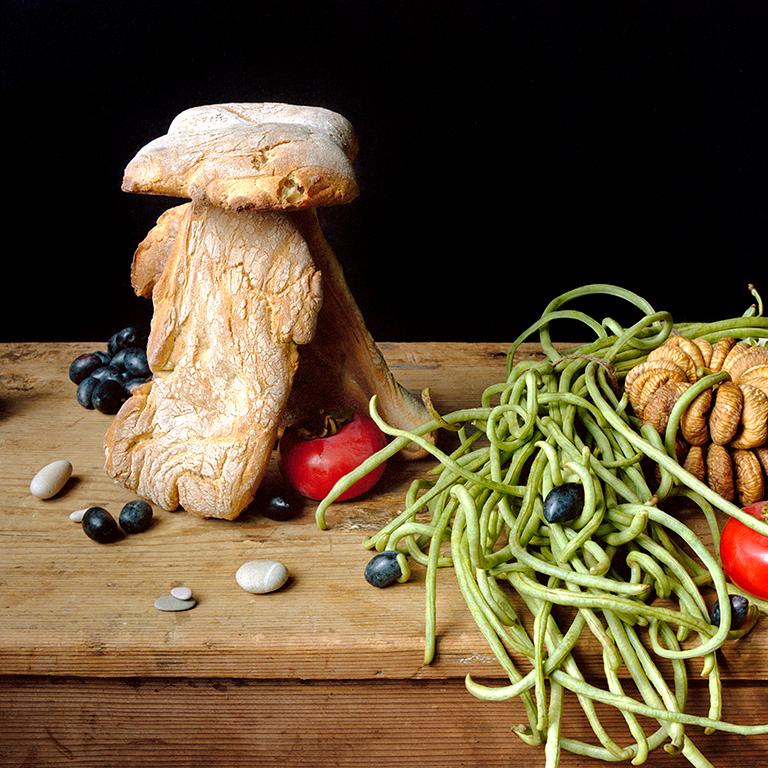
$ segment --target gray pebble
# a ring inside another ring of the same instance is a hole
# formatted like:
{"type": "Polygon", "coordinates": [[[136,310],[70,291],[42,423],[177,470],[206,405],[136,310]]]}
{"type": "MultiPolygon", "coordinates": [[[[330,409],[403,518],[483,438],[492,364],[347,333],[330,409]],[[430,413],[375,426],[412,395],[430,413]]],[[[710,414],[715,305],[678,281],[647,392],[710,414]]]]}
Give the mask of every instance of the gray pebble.
{"type": "Polygon", "coordinates": [[[189,600],[192,596],[192,591],[189,587],[183,586],[178,586],[171,589],[170,594],[174,597],[180,600],[189,600]]]}
{"type": "Polygon", "coordinates": [[[195,607],[196,603],[195,599],[181,600],[171,595],[165,595],[156,599],[154,605],[158,610],[168,612],[185,611],[195,607]]]}

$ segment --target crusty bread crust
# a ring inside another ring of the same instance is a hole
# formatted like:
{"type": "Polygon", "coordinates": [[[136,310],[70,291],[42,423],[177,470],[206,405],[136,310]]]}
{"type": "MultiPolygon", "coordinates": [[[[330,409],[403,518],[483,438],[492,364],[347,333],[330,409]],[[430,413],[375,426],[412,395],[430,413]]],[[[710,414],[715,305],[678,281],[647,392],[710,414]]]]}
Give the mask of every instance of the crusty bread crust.
{"type": "Polygon", "coordinates": [[[152,293],[155,307],[147,353],[154,380],[138,388],[113,419],[105,437],[106,471],[112,478],[166,510],[181,507],[200,516],[233,519],[250,503],[266,469],[298,363],[297,344],[307,343],[314,335],[316,318],[322,299],[321,274],[316,270],[303,235],[288,216],[270,212],[233,213],[194,203],[183,207],[176,239],[152,293]]]}
{"type": "Polygon", "coordinates": [[[124,191],[188,198],[231,210],[286,210],[346,203],[355,198],[358,192],[353,165],[357,144],[352,127],[342,116],[325,109],[277,104],[221,104],[190,109],[175,118],[167,134],[156,139],[140,150],[126,168],[122,187],[124,191]]]}
{"type": "MultiPolygon", "coordinates": [[[[346,282],[342,268],[321,230],[316,212],[309,210],[287,214],[303,235],[315,265],[322,272],[323,302],[317,319],[315,336],[299,350],[300,361],[287,406],[282,415],[283,426],[293,424],[322,410],[332,410],[343,406],[366,413],[372,395],[377,394],[379,411],[387,422],[400,429],[411,430],[432,419],[421,399],[402,387],[389,369],[380,349],[365,326],[364,319],[346,282]]],[[[168,233],[173,229],[178,231],[178,220],[191,203],[167,210],[160,218],[156,226],[147,236],[134,257],[133,274],[142,276],[140,282],[134,281],[134,287],[140,295],[151,295],[152,287],[159,278],[169,254],[168,233]]],[[[401,454],[406,458],[417,458],[424,455],[425,451],[411,443],[401,454]]],[[[425,438],[433,441],[434,435],[425,438]]]]}
{"type": "MultiPolygon", "coordinates": [[[[387,423],[400,429],[413,430],[432,419],[421,399],[398,382],[386,362],[381,350],[366,327],[362,314],[348,287],[341,264],[324,236],[315,211],[294,212],[291,217],[304,236],[315,264],[323,276],[323,302],[317,321],[316,332],[311,342],[300,349],[300,362],[284,417],[286,424],[318,412],[345,406],[357,412],[367,413],[372,395],[377,395],[379,413],[387,423]]],[[[412,442],[400,454],[407,459],[422,458],[427,452],[412,442]]],[[[425,439],[434,442],[435,435],[426,435],[425,439]]]]}
{"type": "Polygon", "coordinates": [[[262,103],[228,103],[195,107],[185,110],[175,117],[168,129],[168,133],[195,131],[228,127],[249,123],[257,124],[270,123],[303,125],[327,136],[342,149],[350,160],[354,160],[358,150],[356,135],[350,122],[340,114],[324,108],[280,103],[260,102],[262,103]]]}
{"type": "Polygon", "coordinates": [[[131,284],[136,294],[141,297],[150,298],[155,284],[162,272],[175,244],[180,223],[187,213],[190,203],[186,203],[167,210],[161,214],[153,228],[139,245],[134,254],[131,269],[131,284]]]}

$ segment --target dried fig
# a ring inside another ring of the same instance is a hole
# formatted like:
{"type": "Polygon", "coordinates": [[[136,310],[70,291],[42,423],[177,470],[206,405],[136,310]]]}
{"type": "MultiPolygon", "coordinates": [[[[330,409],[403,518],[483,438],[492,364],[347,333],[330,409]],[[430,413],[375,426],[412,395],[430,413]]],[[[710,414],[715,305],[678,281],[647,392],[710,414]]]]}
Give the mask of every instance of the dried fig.
{"type": "MultiPolygon", "coordinates": [[[[750,347],[747,345],[738,344],[734,349],[741,348],[746,350],[739,355],[728,368],[723,368],[730,373],[732,381],[741,382],[746,380],[746,376],[754,369],[761,368],[768,372],[768,349],[763,347],[750,347]]],[[[729,364],[727,359],[724,365],[729,364]]]]}
{"type": "Polygon", "coordinates": [[[664,344],[669,347],[676,347],[689,356],[697,368],[705,365],[704,357],[700,348],[691,340],[685,337],[679,336],[672,336],[664,344]]]}
{"type": "Polygon", "coordinates": [[[746,383],[739,386],[743,396],[743,404],[741,414],[741,428],[737,435],[730,443],[732,447],[739,449],[755,448],[764,444],[768,438],[768,396],[761,390],[746,383]]]}
{"type": "Polygon", "coordinates": [[[670,346],[665,343],[651,352],[648,356],[647,361],[654,361],[656,360],[671,364],[683,369],[689,382],[694,382],[697,378],[697,367],[695,363],[687,353],[677,346],[670,346]]]}
{"type": "Polygon", "coordinates": [[[738,431],[743,401],[743,393],[737,384],[727,381],[718,386],[714,404],[711,411],[709,422],[709,428],[712,441],[719,445],[726,445],[732,440],[738,431]]]}
{"type": "Polygon", "coordinates": [[[707,480],[709,487],[728,501],[734,501],[734,476],[732,460],[726,448],[717,444],[711,444],[707,451],[706,458],[707,480]]]}
{"type": "Polygon", "coordinates": [[[697,338],[692,340],[694,344],[698,347],[701,352],[705,367],[711,367],[711,362],[713,351],[713,346],[707,339],[697,338]]]}
{"type": "Polygon", "coordinates": [[[699,445],[692,445],[684,461],[683,467],[701,481],[705,483],[706,477],[706,467],[704,455],[704,449],[699,445]]]}
{"type": "Polygon", "coordinates": [[[731,350],[736,344],[736,339],[732,337],[724,337],[715,343],[709,365],[710,369],[715,372],[721,370],[721,366],[731,350]]]}
{"type": "Polygon", "coordinates": [[[683,435],[688,442],[695,446],[704,445],[710,441],[708,417],[712,402],[712,389],[706,389],[697,395],[686,410],[681,419],[681,428],[683,435]]]}
{"type": "Polygon", "coordinates": [[[682,368],[673,363],[657,359],[655,360],[647,360],[631,369],[627,374],[624,383],[624,387],[634,408],[641,388],[647,380],[647,377],[654,372],[662,372],[668,374],[668,379],[672,379],[682,381],[687,381],[687,375],[684,368],[682,368]]]}
{"type": "Polygon", "coordinates": [[[670,381],[658,388],[644,410],[644,421],[651,424],[658,433],[663,434],[666,429],[670,414],[676,401],[690,387],[687,382],[670,381]]]}
{"type": "Polygon", "coordinates": [[[751,504],[764,498],[765,486],[763,471],[759,460],[754,452],[750,450],[734,450],[733,459],[735,470],[735,477],[736,491],[740,505],[744,506],[751,504]]]}

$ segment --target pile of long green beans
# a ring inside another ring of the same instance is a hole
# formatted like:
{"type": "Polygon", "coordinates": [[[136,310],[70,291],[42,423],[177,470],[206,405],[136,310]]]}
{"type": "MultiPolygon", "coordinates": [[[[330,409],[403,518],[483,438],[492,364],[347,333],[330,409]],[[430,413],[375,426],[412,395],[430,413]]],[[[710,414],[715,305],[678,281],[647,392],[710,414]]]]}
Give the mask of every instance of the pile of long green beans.
{"type": "Polygon", "coordinates": [[[631,414],[620,384],[627,373],[673,333],[688,337],[757,339],[768,338],[768,324],[759,301],[742,316],[717,322],[674,325],[670,312],[658,312],[642,297],[614,285],[587,285],[558,296],[509,348],[507,379],[484,390],[479,407],[439,415],[412,432],[396,429],[381,420],[373,397],[370,414],[393,441],[340,481],[317,509],[317,524],[324,529],[327,507],[352,484],[413,440],[440,461],[427,479],[414,480],[406,495],[404,510],[364,543],[369,549],[396,551],[405,581],[412,561],[426,568],[425,664],[435,655],[437,569],[452,566],[465,603],[510,683],[499,687],[483,686],[467,675],[466,686],[475,697],[493,702],[520,698],[528,721],[512,730],[528,744],[544,744],[546,768],[557,767],[562,749],[604,760],[642,764],[656,747],[684,755],[694,766],[711,766],[685,732],[686,724],[741,734],[767,734],[768,725],[735,725],[722,719],[722,695],[716,651],[726,642],[745,634],[768,605],[750,596],[750,619],[742,630],[732,629],[729,594],[744,594],[727,582],[718,558],[718,510],[767,535],[768,526],[727,501],[681,467],[675,456],[679,419],[685,407],[709,381],[706,376],[679,400],[663,436],[631,414]],[[564,305],[591,294],[606,294],[631,302],[641,318],[627,329],[609,317],[600,321],[564,305]],[[547,523],[542,503],[551,489],[568,481],[583,485],[584,509],[570,524],[547,523]],[[588,683],[572,652],[585,633],[591,634],[601,649],[606,687],[588,683]],[[701,659],[700,674],[708,679],[710,701],[708,717],[686,714],[688,660],[701,659]],[[565,691],[574,693],[595,735],[594,744],[560,733],[565,691]],[[581,323],[595,339],[564,351],[553,344],[549,327],[560,319],[581,323]],[[712,535],[711,552],[690,528],[664,508],[682,501],[700,511],[712,535]],[[597,715],[596,701],[619,709],[630,734],[624,746],[608,734],[597,715]],[[426,438],[440,428],[456,431],[459,447],[447,454],[426,438]],[[515,360],[521,343],[537,334],[544,358],[515,360]],[[656,719],[659,729],[647,734],[637,716],[656,719]],[[673,680],[666,680],[657,660],[670,659],[673,680]],[[710,622],[711,600],[719,601],[720,625],[710,622]],[[525,624],[519,615],[527,609],[531,615],[525,624]]]}

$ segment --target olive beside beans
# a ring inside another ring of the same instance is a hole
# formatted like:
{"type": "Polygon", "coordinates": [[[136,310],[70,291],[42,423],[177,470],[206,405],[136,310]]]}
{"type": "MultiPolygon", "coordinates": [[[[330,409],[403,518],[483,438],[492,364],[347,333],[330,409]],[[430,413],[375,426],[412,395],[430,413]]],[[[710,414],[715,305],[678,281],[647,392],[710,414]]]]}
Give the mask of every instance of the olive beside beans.
{"type": "Polygon", "coordinates": [[[72,361],[69,367],[69,378],[77,386],[76,399],[82,407],[108,414],[116,413],[137,387],[151,380],[152,376],[146,353],[147,334],[134,326],[129,326],[113,334],[108,342],[106,351],[100,350],[80,355],[72,361]],[[102,387],[98,385],[105,382],[112,382],[102,387]]]}
{"type": "Polygon", "coordinates": [[[398,551],[383,551],[378,553],[371,558],[366,566],[364,574],[367,582],[373,586],[380,588],[388,587],[398,581],[402,577],[402,572],[397,558],[398,556],[398,551]]]}
{"type": "Polygon", "coordinates": [[[584,492],[583,487],[580,483],[570,482],[555,487],[548,493],[544,501],[543,514],[548,523],[563,523],[576,519],[583,510],[584,502],[584,492]]]}
{"type": "MultiPolygon", "coordinates": [[[[731,609],[731,630],[739,630],[744,624],[748,616],[749,608],[749,601],[741,595],[735,594],[729,596],[729,600],[731,609]]],[[[716,626],[720,626],[721,614],[719,601],[715,601],[710,614],[711,623],[716,626]]]]}

